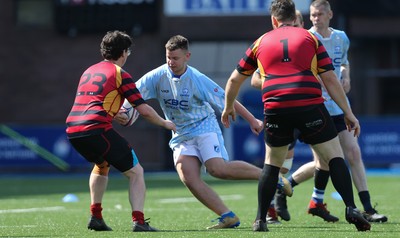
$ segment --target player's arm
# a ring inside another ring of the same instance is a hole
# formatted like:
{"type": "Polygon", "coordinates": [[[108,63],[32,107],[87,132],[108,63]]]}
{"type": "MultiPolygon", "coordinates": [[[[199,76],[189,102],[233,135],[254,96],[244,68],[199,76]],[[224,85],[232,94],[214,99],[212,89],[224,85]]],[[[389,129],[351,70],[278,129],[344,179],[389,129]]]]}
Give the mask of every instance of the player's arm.
{"type": "Polygon", "coordinates": [[[250,125],[252,131],[255,135],[259,135],[259,134],[263,129],[263,122],[260,120],[254,117],[254,115],[244,107],[241,103],[236,100],[235,100],[234,104],[234,108],[236,112],[246,120],[250,125]]]}
{"type": "Polygon", "coordinates": [[[324,84],[326,89],[328,92],[330,96],[335,102],[342,110],[344,112],[346,124],[348,128],[348,130],[354,129],[355,130],[354,134],[355,136],[359,136],[360,132],[360,127],[359,123],[357,119],[354,115],[348,103],[347,104],[347,99],[344,91],[342,86],[337,79],[336,74],[332,71],[334,70],[330,70],[320,74],[320,77],[324,84]]]}
{"type": "Polygon", "coordinates": [[[253,74],[251,80],[251,86],[255,88],[260,89],[262,88],[262,80],[261,75],[257,69],[253,74]]]}
{"type": "Polygon", "coordinates": [[[236,120],[236,113],[234,107],[235,101],[239,90],[241,85],[248,76],[240,74],[236,69],[235,69],[228,80],[225,89],[225,104],[224,109],[222,113],[221,120],[223,124],[226,128],[229,128],[230,124],[229,117],[231,116],[234,121],[236,120]]]}
{"type": "Polygon", "coordinates": [[[166,120],[159,116],[159,114],[150,106],[146,103],[143,103],[134,108],[140,113],[140,115],[150,122],[156,125],[161,126],[167,129],[172,130],[175,132],[176,132],[176,127],[174,123],[168,120],[166,120]]]}
{"type": "Polygon", "coordinates": [[[344,90],[346,94],[351,90],[350,75],[350,67],[347,63],[347,65],[341,65],[341,69],[340,67],[342,78],[342,85],[344,90]]]}

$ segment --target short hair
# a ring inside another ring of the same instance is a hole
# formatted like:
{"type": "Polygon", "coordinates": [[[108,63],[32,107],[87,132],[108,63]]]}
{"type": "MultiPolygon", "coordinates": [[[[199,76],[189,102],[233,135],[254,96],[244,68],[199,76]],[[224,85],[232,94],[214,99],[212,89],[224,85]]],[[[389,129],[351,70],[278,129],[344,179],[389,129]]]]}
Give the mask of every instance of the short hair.
{"type": "Polygon", "coordinates": [[[296,18],[299,18],[300,22],[300,23],[304,23],[303,17],[301,12],[298,10],[296,10],[296,18]]]}
{"type": "Polygon", "coordinates": [[[172,51],[179,49],[188,50],[189,48],[189,41],[184,37],[180,35],[175,35],[170,38],[166,44],[165,47],[167,50],[172,51]]]}
{"type": "Polygon", "coordinates": [[[296,10],[294,2],[291,0],[275,0],[271,3],[270,10],[271,16],[275,17],[278,21],[295,21],[296,19],[296,10]]]}
{"type": "Polygon", "coordinates": [[[127,34],[124,32],[120,32],[122,31],[114,30],[116,31],[111,31],[107,32],[105,36],[104,36],[100,45],[100,52],[104,59],[111,60],[118,60],[121,56],[123,53],[123,51],[128,50],[130,46],[131,46],[133,41],[131,37],[127,34]]]}
{"type": "Polygon", "coordinates": [[[316,0],[312,2],[310,6],[315,7],[315,8],[323,6],[328,12],[329,10],[330,12],[331,8],[329,1],[325,0],[316,0]]]}

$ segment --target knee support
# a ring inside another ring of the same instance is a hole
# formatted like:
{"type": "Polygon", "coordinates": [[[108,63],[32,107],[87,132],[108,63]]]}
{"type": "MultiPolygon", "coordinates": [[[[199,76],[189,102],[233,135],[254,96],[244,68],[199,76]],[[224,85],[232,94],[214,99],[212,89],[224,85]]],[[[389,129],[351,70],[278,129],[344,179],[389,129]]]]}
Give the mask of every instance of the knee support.
{"type": "Polygon", "coordinates": [[[99,164],[95,164],[93,169],[92,172],[94,174],[96,174],[104,176],[108,176],[109,171],[110,167],[110,166],[107,161],[102,162],[104,163],[99,164]]]}

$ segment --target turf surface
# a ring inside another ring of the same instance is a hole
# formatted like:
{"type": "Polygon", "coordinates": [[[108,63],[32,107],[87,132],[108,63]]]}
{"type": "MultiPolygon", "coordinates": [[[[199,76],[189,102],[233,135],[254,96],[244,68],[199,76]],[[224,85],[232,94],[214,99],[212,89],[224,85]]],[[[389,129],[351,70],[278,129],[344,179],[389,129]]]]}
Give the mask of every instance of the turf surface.
{"type": "MultiPolygon", "coordinates": [[[[313,237],[400,237],[400,204],[399,199],[400,191],[399,176],[389,176],[375,175],[367,177],[373,204],[379,204],[376,208],[379,212],[388,216],[389,222],[380,224],[373,223],[370,232],[357,232],[356,228],[345,221],[344,214],[344,203],[334,195],[335,191],[330,182],[326,191],[325,200],[331,213],[339,217],[339,223],[326,223],[321,219],[307,214],[306,210],[312,191],[312,181],[308,181],[296,187],[293,198],[288,198],[289,209],[292,219],[288,222],[282,221],[282,225],[267,225],[270,231],[266,233],[259,233],[253,232],[251,226],[256,214],[257,193],[257,181],[229,181],[217,180],[205,175],[206,181],[219,193],[226,203],[241,219],[241,224],[237,229],[214,230],[206,230],[205,227],[212,225],[212,220],[218,217],[191,196],[189,192],[179,180],[176,173],[162,174],[155,174],[147,173],[146,178],[147,192],[145,208],[145,217],[150,218],[150,224],[163,231],[152,233],[132,233],[130,208],[127,197],[127,180],[118,174],[111,176],[103,204],[103,216],[107,223],[115,231],[109,232],[96,232],[87,230],[86,226],[89,216],[89,206],[88,175],[37,176],[11,177],[4,176],[0,177],[0,237],[159,237],[313,237]],[[63,202],[63,197],[69,193],[77,196],[78,202],[63,202]]],[[[362,209],[356,191],[355,198],[357,206],[362,209]]]]}

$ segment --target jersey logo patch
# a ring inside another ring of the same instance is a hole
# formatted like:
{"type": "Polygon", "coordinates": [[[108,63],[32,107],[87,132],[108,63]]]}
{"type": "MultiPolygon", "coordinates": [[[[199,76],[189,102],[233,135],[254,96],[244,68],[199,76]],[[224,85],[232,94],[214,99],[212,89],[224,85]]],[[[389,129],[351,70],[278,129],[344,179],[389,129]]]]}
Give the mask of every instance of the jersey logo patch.
{"type": "Polygon", "coordinates": [[[218,153],[220,152],[220,150],[219,145],[214,145],[214,151],[218,153]]]}

